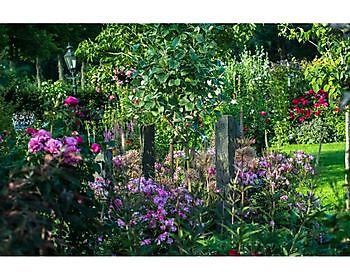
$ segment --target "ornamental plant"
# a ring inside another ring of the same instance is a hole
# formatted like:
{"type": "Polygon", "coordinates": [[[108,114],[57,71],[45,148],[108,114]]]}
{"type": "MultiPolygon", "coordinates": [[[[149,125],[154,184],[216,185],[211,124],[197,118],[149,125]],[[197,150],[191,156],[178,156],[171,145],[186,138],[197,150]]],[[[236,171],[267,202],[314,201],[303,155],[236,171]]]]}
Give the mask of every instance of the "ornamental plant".
{"type": "Polygon", "coordinates": [[[293,104],[290,110],[290,119],[295,121],[298,123],[302,123],[315,117],[319,117],[322,112],[329,107],[328,98],[328,93],[321,89],[316,93],[313,89],[307,91],[304,95],[297,98],[293,99],[291,103],[293,104]]]}
{"type": "Polygon", "coordinates": [[[109,231],[104,232],[97,245],[97,254],[108,254],[125,255],[160,254],[171,251],[177,252],[176,246],[178,245],[177,237],[183,223],[196,224],[192,215],[194,207],[200,206],[202,201],[193,197],[184,186],[174,188],[158,184],[150,179],[147,180],[142,177],[133,179],[125,187],[115,186],[111,186],[106,180],[101,179],[90,185],[98,196],[102,191],[109,194],[105,196],[106,206],[106,210],[104,214],[105,223],[109,225],[109,231]]]}

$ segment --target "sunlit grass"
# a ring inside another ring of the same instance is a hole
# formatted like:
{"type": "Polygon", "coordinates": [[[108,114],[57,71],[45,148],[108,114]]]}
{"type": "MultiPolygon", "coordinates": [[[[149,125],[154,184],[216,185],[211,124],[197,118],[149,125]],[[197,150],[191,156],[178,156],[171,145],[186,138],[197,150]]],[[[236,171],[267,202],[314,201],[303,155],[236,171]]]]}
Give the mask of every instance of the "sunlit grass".
{"type": "MultiPolygon", "coordinates": [[[[333,143],[323,144],[320,157],[320,162],[317,168],[317,187],[315,191],[317,195],[321,198],[323,204],[328,204],[330,208],[334,208],[338,205],[344,203],[345,190],[343,185],[344,183],[344,174],[345,166],[344,161],[345,143],[341,142],[342,143],[333,143]]],[[[289,153],[297,150],[301,150],[312,155],[316,158],[319,146],[318,144],[305,144],[301,145],[287,145],[277,149],[289,153]]]]}

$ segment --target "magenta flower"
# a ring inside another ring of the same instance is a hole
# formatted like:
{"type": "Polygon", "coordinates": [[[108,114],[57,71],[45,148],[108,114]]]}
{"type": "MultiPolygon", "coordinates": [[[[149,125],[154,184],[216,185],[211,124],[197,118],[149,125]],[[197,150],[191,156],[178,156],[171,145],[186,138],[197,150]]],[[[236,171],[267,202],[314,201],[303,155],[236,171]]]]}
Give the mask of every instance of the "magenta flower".
{"type": "Polygon", "coordinates": [[[263,111],[262,110],[259,114],[262,116],[266,116],[267,114],[267,112],[263,111]]]}
{"type": "Polygon", "coordinates": [[[83,138],[81,136],[77,136],[75,137],[77,144],[78,145],[79,145],[83,143],[83,138]]]}
{"type": "Polygon", "coordinates": [[[30,139],[28,143],[28,148],[30,153],[34,153],[34,154],[43,150],[44,146],[42,142],[36,137],[35,137],[31,139],[30,139]]]}
{"type": "Polygon", "coordinates": [[[31,127],[27,127],[29,128],[26,128],[25,132],[28,134],[33,136],[34,134],[38,132],[38,130],[31,127]]]}
{"type": "Polygon", "coordinates": [[[68,96],[64,101],[64,104],[67,106],[75,106],[79,104],[79,99],[76,99],[78,98],[72,96],[68,96]]]}
{"type": "Polygon", "coordinates": [[[96,154],[98,154],[101,150],[101,146],[97,143],[93,143],[91,146],[91,151],[96,154]]]}
{"type": "Polygon", "coordinates": [[[51,138],[46,143],[44,149],[45,151],[51,153],[52,155],[56,155],[60,153],[61,150],[63,145],[61,141],[51,138]]]}

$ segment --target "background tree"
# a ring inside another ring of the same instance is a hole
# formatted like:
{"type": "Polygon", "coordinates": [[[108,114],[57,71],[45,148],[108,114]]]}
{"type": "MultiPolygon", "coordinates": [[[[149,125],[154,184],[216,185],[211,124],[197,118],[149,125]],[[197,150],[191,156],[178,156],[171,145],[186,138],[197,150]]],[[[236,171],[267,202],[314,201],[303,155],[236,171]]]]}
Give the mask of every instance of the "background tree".
{"type": "MultiPolygon", "coordinates": [[[[309,30],[305,30],[300,27],[294,27],[293,25],[285,24],[279,26],[281,35],[285,36],[290,39],[295,39],[301,42],[309,42],[317,47],[322,63],[316,65],[316,67],[312,69],[312,79],[310,80],[310,84],[313,90],[317,93],[321,88],[327,91],[329,95],[329,99],[330,103],[339,102],[342,92],[344,87],[349,87],[348,83],[349,73],[347,70],[350,63],[350,41],[347,36],[343,36],[344,34],[342,30],[332,28],[330,25],[324,24],[313,24],[309,30]]],[[[350,179],[350,150],[349,127],[350,125],[349,112],[348,108],[345,113],[346,138],[345,161],[345,185],[347,189],[346,209],[350,211],[350,187],[349,183],[350,179]]]]}

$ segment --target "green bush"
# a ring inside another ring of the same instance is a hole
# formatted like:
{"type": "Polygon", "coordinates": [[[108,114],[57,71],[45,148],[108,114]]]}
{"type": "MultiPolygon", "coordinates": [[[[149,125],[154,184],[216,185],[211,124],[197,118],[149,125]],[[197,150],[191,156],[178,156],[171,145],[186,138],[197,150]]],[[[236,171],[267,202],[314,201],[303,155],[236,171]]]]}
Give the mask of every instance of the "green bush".
{"type": "Polygon", "coordinates": [[[0,94],[0,132],[2,132],[5,130],[11,130],[13,129],[12,118],[13,109],[11,105],[10,104],[6,104],[3,97],[0,94]]]}

